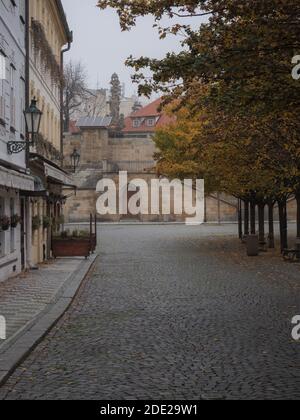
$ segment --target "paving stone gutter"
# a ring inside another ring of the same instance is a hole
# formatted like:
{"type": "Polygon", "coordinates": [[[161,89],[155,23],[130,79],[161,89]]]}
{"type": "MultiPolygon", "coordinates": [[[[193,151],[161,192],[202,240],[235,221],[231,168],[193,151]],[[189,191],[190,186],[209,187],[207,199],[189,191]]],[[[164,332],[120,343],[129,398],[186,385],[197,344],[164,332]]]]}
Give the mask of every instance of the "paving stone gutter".
{"type": "MultiPolygon", "coordinates": [[[[23,324],[6,340],[0,346],[0,387],[4,384],[17,367],[21,364],[28,355],[42,340],[65,313],[73,301],[83,281],[94,265],[98,255],[91,255],[89,259],[79,261],[74,259],[74,269],[54,291],[48,300],[46,299],[43,307],[39,306],[40,310],[29,319],[25,319],[23,324]]],[[[53,262],[51,267],[53,272],[52,275],[56,277],[60,267],[63,266],[62,260],[57,260],[57,262],[53,262]]],[[[40,280],[43,280],[43,267],[38,274],[40,280]]],[[[1,289],[0,289],[0,313],[1,309],[1,289]]],[[[39,299],[34,292],[34,299],[39,299]]],[[[68,259],[68,264],[72,263],[72,260],[68,259]]],[[[24,281],[27,280],[25,275],[24,281]]]]}

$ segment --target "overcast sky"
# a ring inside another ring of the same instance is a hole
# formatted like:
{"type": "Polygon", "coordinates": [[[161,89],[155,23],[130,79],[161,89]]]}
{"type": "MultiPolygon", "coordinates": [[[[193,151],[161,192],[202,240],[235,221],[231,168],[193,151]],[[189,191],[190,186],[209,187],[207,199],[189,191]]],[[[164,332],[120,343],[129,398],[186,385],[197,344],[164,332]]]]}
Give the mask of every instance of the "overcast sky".
{"type": "Polygon", "coordinates": [[[112,73],[117,72],[122,82],[126,83],[126,94],[130,95],[136,92],[136,86],[132,85],[130,77],[132,70],[124,65],[126,58],[131,55],[138,57],[142,55],[160,58],[168,51],[176,51],[180,48],[178,39],[172,36],[163,41],[159,40],[156,30],[152,28],[153,22],[151,18],[143,18],[139,20],[137,27],[130,32],[121,32],[118,17],[114,10],[100,11],[96,6],[98,0],[63,0],[63,3],[70,27],[74,33],[74,41],[71,52],[67,56],[73,60],[82,60],[86,67],[89,77],[89,88],[95,88],[98,80],[98,87],[108,87],[112,73]]]}

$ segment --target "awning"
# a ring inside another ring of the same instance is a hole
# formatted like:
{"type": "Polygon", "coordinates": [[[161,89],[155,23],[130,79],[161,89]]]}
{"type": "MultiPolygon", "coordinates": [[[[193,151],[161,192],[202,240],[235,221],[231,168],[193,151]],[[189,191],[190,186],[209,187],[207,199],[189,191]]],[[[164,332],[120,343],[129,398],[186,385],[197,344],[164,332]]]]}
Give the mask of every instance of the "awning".
{"type": "Polygon", "coordinates": [[[51,179],[55,182],[61,184],[65,186],[75,187],[74,182],[71,176],[70,176],[63,171],[45,162],[44,161],[45,175],[46,177],[51,179]]]}
{"type": "Polygon", "coordinates": [[[22,196],[29,197],[42,197],[46,198],[49,196],[49,192],[46,189],[41,178],[37,176],[33,176],[34,182],[34,191],[22,191],[21,194],[22,196]]]}
{"type": "Polygon", "coordinates": [[[7,188],[10,188],[18,190],[29,191],[34,191],[34,178],[25,174],[19,173],[13,170],[10,170],[0,166],[0,186],[3,186],[7,188]]]}

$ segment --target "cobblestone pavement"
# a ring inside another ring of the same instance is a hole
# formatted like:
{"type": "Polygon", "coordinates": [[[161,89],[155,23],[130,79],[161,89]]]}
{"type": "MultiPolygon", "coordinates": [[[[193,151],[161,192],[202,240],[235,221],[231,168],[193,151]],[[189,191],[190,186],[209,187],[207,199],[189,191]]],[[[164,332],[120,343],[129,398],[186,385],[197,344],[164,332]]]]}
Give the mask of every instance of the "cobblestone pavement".
{"type": "Polygon", "coordinates": [[[291,339],[291,318],[300,312],[300,265],[284,263],[277,256],[267,255],[252,259],[245,257],[245,250],[234,237],[210,236],[208,231],[197,227],[171,226],[129,226],[111,227],[101,227],[101,256],[94,271],[84,284],[73,306],[47,337],[14,374],[0,392],[1,399],[157,399],[300,399],[300,345],[291,339]]]}
{"type": "MultiPolygon", "coordinates": [[[[53,261],[46,264],[41,265],[40,270],[29,272],[8,280],[4,282],[0,283],[0,315],[5,317],[7,325],[7,339],[11,338],[30,321],[36,317],[55,297],[61,288],[66,282],[69,276],[73,274],[78,268],[82,261],[81,259],[72,258],[53,261]]],[[[1,340],[0,342],[0,351],[1,349],[1,340]]]]}

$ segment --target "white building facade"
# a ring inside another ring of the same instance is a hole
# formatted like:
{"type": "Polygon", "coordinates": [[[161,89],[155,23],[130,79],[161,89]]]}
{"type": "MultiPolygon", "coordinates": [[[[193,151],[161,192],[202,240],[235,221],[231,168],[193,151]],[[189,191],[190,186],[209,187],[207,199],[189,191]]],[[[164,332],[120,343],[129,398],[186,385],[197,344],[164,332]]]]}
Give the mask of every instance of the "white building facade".
{"type": "Polygon", "coordinates": [[[21,142],[25,141],[26,132],[23,112],[25,108],[25,88],[26,84],[25,77],[26,50],[25,46],[26,5],[26,0],[0,0],[0,282],[19,273],[27,267],[26,242],[31,235],[31,225],[30,204],[27,192],[34,190],[34,179],[27,174],[25,150],[19,153],[13,153],[9,147],[10,142],[21,142]]]}

